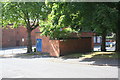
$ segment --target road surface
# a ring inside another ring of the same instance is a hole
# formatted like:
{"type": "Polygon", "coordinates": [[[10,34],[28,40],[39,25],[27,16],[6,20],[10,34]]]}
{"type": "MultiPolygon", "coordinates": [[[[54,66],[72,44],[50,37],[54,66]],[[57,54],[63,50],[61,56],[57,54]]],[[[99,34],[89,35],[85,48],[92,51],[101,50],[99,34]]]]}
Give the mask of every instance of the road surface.
{"type": "Polygon", "coordinates": [[[1,66],[2,64],[2,77],[5,78],[118,78],[118,68],[114,66],[99,66],[87,65],[76,63],[70,63],[69,61],[65,63],[61,62],[63,61],[57,62],[56,62],[53,60],[57,58],[29,58],[31,59],[23,58],[1,58],[0,61],[2,61],[1,66]]]}
{"type": "MultiPolygon", "coordinates": [[[[118,68],[114,66],[96,66],[83,64],[71,62],[71,60],[66,60],[66,62],[65,63],[61,61],[53,61],[57,58],[0,58],[0,65],[1,65],[0,68],[1,71],[0,72],[2,72],[2,77],[5,78],[118,78],[118,68]]],[[[2,50],[0,50],[0,55],[14,54],[18,54],[25,53],[26,51],[26,47],[23,47],[19,48],[5,48],[2,50]]],[[[100,49],[99,48],[99,47],[95,47],[94,50],[100,49]]]]}

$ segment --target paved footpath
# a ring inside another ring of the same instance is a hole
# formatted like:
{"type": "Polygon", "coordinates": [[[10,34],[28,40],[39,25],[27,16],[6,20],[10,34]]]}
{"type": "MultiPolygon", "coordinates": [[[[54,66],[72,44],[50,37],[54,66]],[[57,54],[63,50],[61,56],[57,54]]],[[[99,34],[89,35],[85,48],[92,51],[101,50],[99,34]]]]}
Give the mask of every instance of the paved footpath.
{"type": "Polygon", "coordinates": [[[0,58],[0,61],[2,61],[2,77],[5,78],[118,78],[118,67],[114,66],[100,66],[81,64],[77,62],[73,62],[75,61],[72,59],[66,60],[54,58],[49,58],[45,57],[47,58],[0,58]]]}

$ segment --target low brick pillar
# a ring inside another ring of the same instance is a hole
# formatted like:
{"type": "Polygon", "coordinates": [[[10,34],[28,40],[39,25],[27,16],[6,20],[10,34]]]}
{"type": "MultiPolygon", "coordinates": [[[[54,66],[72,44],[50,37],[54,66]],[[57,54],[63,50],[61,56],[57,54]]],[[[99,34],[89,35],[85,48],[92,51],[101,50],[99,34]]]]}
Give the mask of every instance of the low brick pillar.
{"type": "Polygon", "coordinates": [[[54,56],[59,57],[60,55],[60,49],[59,44],[60,46],[60,41],[58,40],[49,40],[50,46],[50,52],[49,52],[51,56],[54,56]]]}

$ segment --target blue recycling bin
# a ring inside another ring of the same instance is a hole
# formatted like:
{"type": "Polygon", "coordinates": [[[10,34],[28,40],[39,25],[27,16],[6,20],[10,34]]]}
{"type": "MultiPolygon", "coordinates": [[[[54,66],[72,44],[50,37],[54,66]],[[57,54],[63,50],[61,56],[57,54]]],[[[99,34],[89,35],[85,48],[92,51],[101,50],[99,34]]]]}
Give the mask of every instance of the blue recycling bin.
{"type": "Polygon", "coordinates": [[[42,52],[42,39],[36,39],[36,49],[37,51],[42,52]]]}

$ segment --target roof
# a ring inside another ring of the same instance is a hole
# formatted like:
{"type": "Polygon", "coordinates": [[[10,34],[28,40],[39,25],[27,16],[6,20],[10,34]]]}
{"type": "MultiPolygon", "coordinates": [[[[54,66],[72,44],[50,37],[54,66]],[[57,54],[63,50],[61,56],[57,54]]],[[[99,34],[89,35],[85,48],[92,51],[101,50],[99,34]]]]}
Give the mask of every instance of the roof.
{"type": "Polygon", "coordinates": [[[95,33],[91,32],[80,32],[82,33],[77,34],[79,33],[72,33],[71,36],[74,37],[93,37],[95,33]]]}
{"type": "MultiPolygon", "coordinates": [[[[79,33],[71,33],[70,37],[76,38],[83,37],[92,37],[96,34],[92,32],[80,32],[82,33],[77,34],[79,33]]],[[[34,32],[37,33],[43,33],[41,32],[34,32]]]]}

